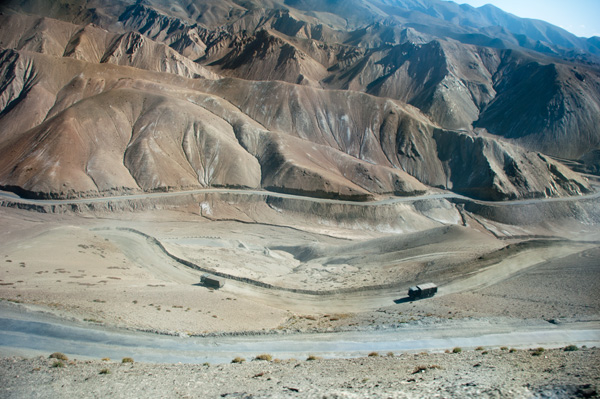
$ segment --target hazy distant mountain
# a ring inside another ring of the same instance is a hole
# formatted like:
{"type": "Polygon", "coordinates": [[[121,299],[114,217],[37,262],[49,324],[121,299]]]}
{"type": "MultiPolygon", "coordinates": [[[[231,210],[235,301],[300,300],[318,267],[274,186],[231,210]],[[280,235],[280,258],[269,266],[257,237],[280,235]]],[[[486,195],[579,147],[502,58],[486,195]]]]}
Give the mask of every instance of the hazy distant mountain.
{"type": "Polygon", "coordinates": [[[496,199],[577,194],[589,190],[586,180],[544,154],[584,161],[590,171],[597,169],[595,154],[600,147],[600,42],[597,38],[583,39],[542,21],[521,19],[489,5],[479,8],[436,0],[177,0],[56,0],[13,0],[3,4],[0,25],[0,185],[34,196],[100,195],[108,192],[161,190],[214,186],[250,187],[328,197],[362,199],[385,193],[408,195],[424,191],[429,186],[442,187],[479,198],[496,199]]]}

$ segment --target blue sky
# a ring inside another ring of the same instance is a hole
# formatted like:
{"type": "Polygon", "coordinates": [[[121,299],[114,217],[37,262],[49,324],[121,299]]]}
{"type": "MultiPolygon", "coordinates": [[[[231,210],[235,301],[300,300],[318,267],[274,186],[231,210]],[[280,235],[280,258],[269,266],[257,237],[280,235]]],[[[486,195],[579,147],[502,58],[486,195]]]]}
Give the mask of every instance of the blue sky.
{"type": "Polygon", "coordinates": [[[520,17],[528,18],[541,19],[563,28],[579,36],[585,37],[596,36],[600,36],[600,0],[453,0],[459,4],[469,4],[475,7],[479,7],[486,4],[492,4],[504,10],[520,17]]]}

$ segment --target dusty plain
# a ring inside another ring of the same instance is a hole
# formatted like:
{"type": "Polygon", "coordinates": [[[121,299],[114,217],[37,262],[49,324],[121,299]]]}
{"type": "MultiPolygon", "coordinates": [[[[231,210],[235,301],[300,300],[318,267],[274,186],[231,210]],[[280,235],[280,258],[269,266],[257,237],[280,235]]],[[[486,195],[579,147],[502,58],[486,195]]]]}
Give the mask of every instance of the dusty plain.
{"type": "MultiPolygon", "coordinates": [[[[38,212],[7,206],[1,207],[0,258],[0,298],[34,312],[44,312],[86,325],[185,336],[210,336],[280,334],[389,330],[405,325],[457,323],[464,319],[477,337],[477,327],[493,320],[559,323],[597,322],[600,303],[599,233],[596,226],[579,223],[511,225],[488,220],[439,201],[428,207],[406,208],[395,221],[359,219],[354,226],[335,218],[324,219],[258,202],[252,205],[216,198],[214,202],[142,209],[38,212]],[[441,288],[434,298],[414,302],[405,300],[409,285],[434,280],[441,288]],[[220,290],[210,289],[198,284],[204,271],[192,269],[176,259],[231,277],[220,290]]],[[[19,352],[3,347],[2,373],[3,397],[33,397],[81,394],[91,397],[140,397],[148,395],[166,397],[431,397],[534,397],[597,396],[599,360],[596,348],[567,353],[558,348],[536,357],[524,347],[513,353],[493,347],[485,351],[466,347],[463,354],[411,353],[308,362],[303,359],[247,363],[239,365],[185,365],[135,364],[131,366],[97,360],[70,361],[58,371],[46,356],[62,348],[49,348],[42,358],[9,357],[19,352]],[[112,375],[98,375],[105,368],[112,375]],[[152,379],[160,373],[162,383],[152,379]],[[333,368],[341,373],[324,373],[333,368]],[[412,374],[421,365],[425,370],[412,374]]]]}

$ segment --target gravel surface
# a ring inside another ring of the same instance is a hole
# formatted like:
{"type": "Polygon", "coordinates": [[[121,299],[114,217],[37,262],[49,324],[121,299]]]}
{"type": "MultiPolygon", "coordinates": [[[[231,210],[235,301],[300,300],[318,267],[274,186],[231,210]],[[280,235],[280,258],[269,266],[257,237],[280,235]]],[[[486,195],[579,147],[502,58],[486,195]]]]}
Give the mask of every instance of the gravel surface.
{"type": "Polygon", "coordinates": [[[584,348],[574,351],[555,349],[540,351],[481,348],[457,353],[384,354],[352,359],[333,359],[269,361],[248,359],[242,364],[203,365],[123,363],[119,360],[62,360],[63,367],[56,367],[57,359],[45,357],[28,358],[12,357],[0,359],[0,396],[5,398],[71,397],[114,398],[140,398],[144,397],[179,398],[205,397],[212,398],[271,398],[275,397],[330,398],[384,397],[391,398],[453,397],[460,398],[598,397],[600,386],[600,349],[584,348]]]}

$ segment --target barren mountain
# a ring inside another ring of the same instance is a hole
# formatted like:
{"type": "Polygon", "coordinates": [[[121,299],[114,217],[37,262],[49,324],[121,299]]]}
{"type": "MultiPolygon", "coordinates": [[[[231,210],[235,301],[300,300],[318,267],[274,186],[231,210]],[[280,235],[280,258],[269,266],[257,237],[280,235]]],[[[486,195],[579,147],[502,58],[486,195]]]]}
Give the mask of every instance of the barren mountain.
{"type": "Polygon", "coordinates": [[[128,1],[84,0],[47,3],[34,0],[12,1],[3,4],[0,27],[0,186],[28,195],[41,197],[94,196],[113,192],[166,190],[215,186],[258,188],[332,198],[366,199],[379,194],[414,195],[435,186],[478,198],[494,200],[582,194],[590,189],[586,179],[544,154],[589,162],[600,145],[600,71],[596,41],[580,39],[540,21],[522,20],[487,6],[479,9],[433,0],[278,1],[128,1]]]}

